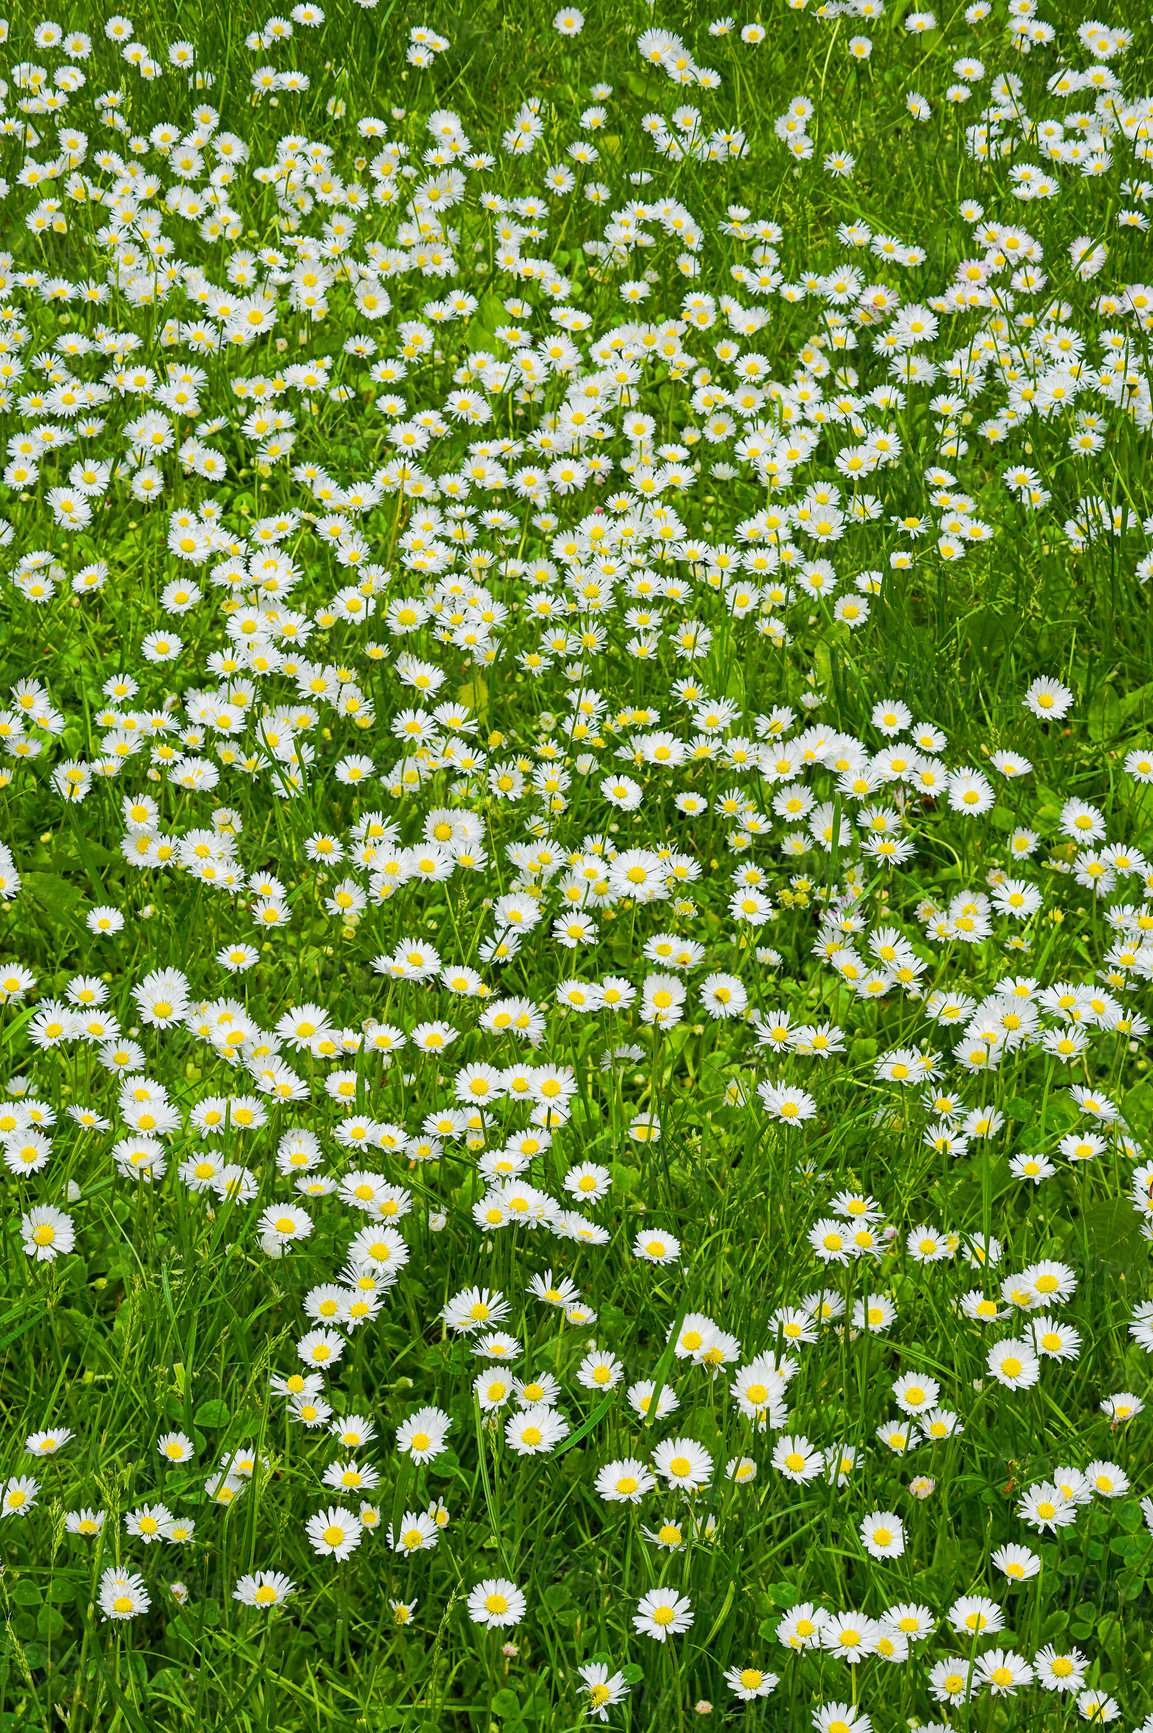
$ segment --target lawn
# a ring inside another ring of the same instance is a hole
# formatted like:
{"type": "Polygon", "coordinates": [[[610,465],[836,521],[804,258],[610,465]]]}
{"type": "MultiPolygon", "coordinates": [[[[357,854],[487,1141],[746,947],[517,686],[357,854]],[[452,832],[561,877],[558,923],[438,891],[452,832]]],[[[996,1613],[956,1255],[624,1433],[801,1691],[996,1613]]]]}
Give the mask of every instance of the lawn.
{"type": "Polygon", "coordinates": [[[1153,964],[1152,25],[1144,6],[1025,0],[918,10],[899,0],[774,0],[734,16],[637,0],[298,4],[286,15],[156,0],[132,19],[91,5],[46,19],[20,2],[0,34],[0,1186],[0,1733],[565,1733],[720,1726],[784,1733],[1067,1733],[1084,1720],[1153,1733],[1153,1105],[1148,1014],[1153,964]]]}

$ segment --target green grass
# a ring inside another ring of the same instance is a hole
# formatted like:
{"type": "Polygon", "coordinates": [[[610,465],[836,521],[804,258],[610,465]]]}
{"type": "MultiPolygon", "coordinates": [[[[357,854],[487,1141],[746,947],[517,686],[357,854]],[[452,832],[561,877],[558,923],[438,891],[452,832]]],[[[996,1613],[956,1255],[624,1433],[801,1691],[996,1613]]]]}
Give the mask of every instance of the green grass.
{"type": "Polygon", "coordinates": [[[1124,0],[1103,21],[1133,39],[1095,57],[1079,0],[1047,8],[1056,39],[1016,49],[1005,14],[950,5],[923,34],[894,0],[877,20],[766,0],[761,43],[710,31],[711,11],[608,0],[567,37],[544,4],[430,8],[382,0],[250,49],[264,12],[151,4],[126,33],[156,64],[144,77],[106,34],[106,8],[59,14],[93,49],[71,62],[21,3],[0,54],[0,367],[6,365],[0,602],[1,1027],[4,1232],[0,1272],[0,1733],[320,1733],[343,1728],[568,1732],[588,1723],[590,1662],[615,1676],[608,1723],[637,1732],[697,1723],[843,1733],[937,1724],[969,1733],[1058,1733],[1088,1718],[1153,1728],[1153,1520],[1149,1398],[1149,931],[1153,929],[1153,777],[1141,768],[1153,682],[1149,596],[1149,18],[1124,0]],[[294,1416],[285,1393],[316,1291],[345,1280],[352,1237],[374,1219],[339,1182],[365,1168],[398,1193],[399,1276],[320,1381],[331,1415],[375,1428],[357,1450],[294,1416]],[[519,1456],[505,1437],[520,1405],[481,1410],[474,1339],[445,1322],[453,1297],[476,1286],[503,1295],[516,1377],[544,1382],[567,1427],[551,1450],[519,1456]],[[104,987],[122,1072],[160,1102],[163,1173],[129,1178],[123,1157],[141,1131],[101,1042],[67,1020],[104,987]],[[710,1465],[691,1493],[660,1472],[637,1504],[602,1498],[597,1473],[681,1438],[710,1465]],[[432,1129],[483,1067],[555,1067],[562,1094],[507,1095],[441,1135],[432,1129]],[[494,1150],[548,1129],[520,1178],[537,1223],[490,1227],[494,1150]],[[1029,1337],[1032,1310],[1071,1348],[1022,1389],[992,1374],[995,1344],[1029,1337]],[[890,1448],[901,1378],[935,1382],[946,1436],[890,1448]],[[860,1665],[785,1634],[814,1608],[871,1622],[860,1665]],[[345,1562],[316,1555],[305,1524],[342,1501],[365,1532],[345,1562]],[[791,1373],[760,1425],[729,1388],[759,1355],[791,1373]],[[524,1618],[492,1632],[469,1617],[469,1594],[490,1578],[524,1592],[524,1618]],[[655,1589],[688,1598],[692,1625],[658,1644],[633,1619],[655,1589]],[[452,1420],[439,1455],[418,1465],[396,1431],[427,1405],[452,1420]],[[76,1247],[50,1260],[28,1255],[29,1211],[65,1210],[76,1247]],[[584,453],[612,467],[535,497],[517,474],[584,453]],[[1077,1520],[1040,1534],[1021,1501],[1049,1481],[1068,1486],[1077,1520]],[[181,971],[188,1005],[150,1020],[135,989],[155,970],[181,971]],[[682,86],[637,50],[647,30],[672,31],[696,70],[682,86]],[[115,1566],[142,1575],[147,1608],[105,1619],[100,1587],[115,1566]],[[464,180],[419,234],[404,203],[445,167],[464,180]],[[301,1127],[330,1189],[298,1197],[283,1155],[301,1127]],[[496,902],[518,891],[544,914],[503,957],[496,902]],[[167,417],[153,498],[132,491],[146,441],[130,424],[167,417]],[[843,520],[827,542],[789,511],[833,483],[843,520]],[[259,330],[212,318],[213,297],[265,286],[259,330]],[[677,866],[653,902],[609,869],[622,849],[648,850],[642,877],[677,866]],[[235,1600],[238,1579],[272,1571],[294,1586],[272,1612],[235,1600]],[[446,808],[459,813],[447,878],[416,865],[446,808]],[[147,1543],[125,1520],[160,1503],[196,1535],[147,1543]],[[615,980],[636,1001],[584,1015],[557,994],[615,980]],[[676,120],[683,102],[717,160],[657,148],[676,120]],[[736,870],[758,873],[772,911],[756,926],[733,906],[736,870]],[[281,552],[280,595],[228,570],[264,547],[281,552]],[[431,164],[429,116],[450,110],[469,145],[431,164]],[[733,553],[770,555],[749,604],[732,601],[733,553]],[[795,160],[775,124],[803,96],[813,154],[795,160]],[[314,318],[292,254],[306,240],[329,281],[314,318]],[[319,1005],[329,1044],[295,1046],[277,1023],[319,1005]],[[311,1230],[273,1258],[261,1233],[295,1204],[311,1230]],[[872,1239],[828,1263],[814,1244],[832,1218],[872,1239]],[[892,1654],[895,1607],[923,1607],[931,1634],[892,1654]],[[508,999],[535,1019],[532,1045],[481,1020],[508,999]],[[565,941],[579,873],[593,886],[588,944],[565,941]],[[823,1473],[790,1479],[782,1437],[830,1454],[823,1473]],[[436,1545],[405,1556],[387,1540],[437,1510],[436,1545]],[[543,136],[522,156],[501,141],[534,98],[543,136]],[[443,968],[414,981],[382,960],[432,946],[443,968]],[[421,417],[415,477],[397,471],[396,429],[421,417]],[[1004,1629],[965,1630],[962,1597],[988,1596],[1004,1629]],[[861,1526],[880,1512],[904,1550],[871,1557],[861,1526]],[[900,453],[863,472],[835,459],[882,438],[900,453]],[[529,1286],[545,1275],[594,1315],[572,1319],[529,1286]],[[1023,701],[1040,677],[1069,692],[1048,720],[1023,701]],[[1014,1584],[993,1555],[1028,1546],[1038,1573],[1014,1584]],[[253,94],[263,67],[305,75],[308,88],[253,94]],[[778,1681],[746,1704],[724,1676],[735,1667],[778,1681]],[[362,1494],[324,1484],[332,1463],[372,1470],[362,1494]],[[641,1015],[667,980],[684,989],[680,1016],[641,1015]],[[1008,878],[1037,902],[1020,921],[995,901],[1008,878]],[[401,652],[433,668],[434,697],[400,677],[401,652]],[[1114,83],[1063,93],[1058,75],[1098,68],[1114,83]],[[357,307],[373,260],[391,310],[357,307]],[[573,345],[566,369],[547,357],[565,307],[573,345]],[[25,1441],[55,1427],[72,1437],[37,1463],[25,1441]],[[772,1084],[805,1092],[797,1124],[773,1105],[772,1084]],[[965,262],[984,284],[969,306],[949,297],[965,262]],[[407,597],[425,616],[397,636],[386,610],[407,597]],[[357,855],[370,814],[386,823],[375,863],[357,855]],[[913,851],[894,865],[865,845],[888,832],[913,851]],[[428,67],[406,58],[422,26],[440,37],[428,67]],[[885,348],[911,307],[934,328],[885,348]],[[457,1035],[422,1054],[417,1030],[439,1019],[457,1035]],[[930,1018],[932,993],[967,1004],[953,1025],[930,1018]],[[373,177],[389,140],[414,173],[373,177]],[[712,637],[695,661],[677,649],[689,622],[712,637]],[[601,422],[582,445],[570,417],[594,402],[601,422]],[[580,1381],[593,1345],[621,1374],[580,1381]],[[99,1535],[69,1533],[67,1515],[103,1511],[99,1535]],[[1072,253],[1103,242],[1108,256],[1084,278],[1072,253]],[[784,780],[769,745],[808,747],[784,780]],[[977,769],[980,798],[966,811],[955,773],[977,769]],[[168,62],[186,39],[209,83],[168,62]],[[150,659],[149,634],[180,637],[172,660],[150,659]],[[663,1235],[681,1246],[667,1263],[636,1252],[663,1235]],[[399,716],[453,706],[406,738],[399,716]],[[160,1437],[190,1440],[189,1461],[162,1460],[160,1437]],[[1028,164],[1054,196],[1015,196],[1028,164]],[[372,1042],[382,1024],[409,1038],[390,1056],[372,1042]],[[471,297],[457,318],[427,311],[457,291],[471,297]],[[216,954],[242,944],[252,965],[230,973],[216,954]],[[592,570],[605,523],[617,570],[592,570]],[[505,471],[461,488],[477,457],[505,471]],[[398,846],[417,876],[386,881],[398,846]],[[604,791],[628,775],[640,806],[604,791]],[[469,427],[452,392],[485,406],[469,427]]]}

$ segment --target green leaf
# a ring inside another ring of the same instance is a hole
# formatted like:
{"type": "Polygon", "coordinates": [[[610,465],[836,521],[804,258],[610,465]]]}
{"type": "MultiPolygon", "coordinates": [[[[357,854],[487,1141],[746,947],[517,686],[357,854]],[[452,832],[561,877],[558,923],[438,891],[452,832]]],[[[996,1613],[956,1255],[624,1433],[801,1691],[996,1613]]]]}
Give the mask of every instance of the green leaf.
{"type": "Polygon", "coordinates": [[[182,1700],[185,1698],[184,1687],[184,1673],[177,1667],[162,1667],[148,1680],[148,1691],[150,1696],[168,1693],[182,1700]]]}
{"type": "Polygon", "coordinates": [[[478,1449],[478,1456],[485,1506],[491,1529],[506,1572],[511,1575],[508,1560],[504,1552],[503,1539],[504,1530],[495,1505],[488,1465],[485,1431],[485,1421],[478,1400],[474,1394],[474,1420],[478,1449]]]}
{"type": "Polygon", "coordinates": [[[1121,706],[1115,693],[1107,685],[1098,691],[1089,707],[1087,718],[1089,738],[1098,742],[1114,739],[1119,730],[1121,721],[1121,706]]]}
{"type": "Polygon", "coordinates": [[[45,1604],[41,1608],[37,1618],[37,1633],[46,1640],[52,1640],[58,1637],[65,1629],[65,1617],[59,1609],[51,1605],[45,1604]]]}
{"type": "Polygon", "coordinates": [[[614,1404],[618,1393],[615,1389],[606,1397],[576,1431],[569,1435],[552,1454],[554,1458],[562,1454],[590,1433],[614,1404]]]}
{"type": "Polygon", "coordinates": [[[1123,722],[1139,712],[1145,712],[1153,698],[1153,685],[1146,684],[1126,693],[1119,701],[1120,718],[1123,722]]]}
{"type": "Polygon", "coordinates": [[[704,1647],[707,1651],[716,1637],[728,1614],[734,1600],[736,1591],[736,1577],[730,1580],[725,1598],[706,1639],[704,1647]]]}
{"type": "Polygon", "coordinates": [[[476,675],[473,679],[461,685],[458,690],[458,702],[467,707],[476,715],[482,727],[487,727],[488,709],[488,690],[486,682],[480,675],[476,675]]]}
{"type": "Polygon", "coordinates": [[[1126,1199],[1115,1199],[1092,1205],[1084,1214],[1083,1225],[1090,1250],[1108,1270],[1126,1273],[1133,1271],[1146,1261],[1145,1243],[1141,1230],[1141,1218],[1126,1199]]]}
{"type": "Polygon", "coordinates": [[[1140,1506],[1136,1499],[1128,1499],[1123,1501],[1119,1501],[1114,1510],[1114,1519],[1119,1527],[1129,1535],[1139,1534],[1143,1526],[1143,1520],[1140,1506]]]}
{"type": "Polygon", "coordinates": [[[29,872],[23,876],[23,889],[34,903],[50,915],[60,919],[67,918],[75,909],[81,898],[81,891],[68,880],[55,873],[45,872],[29,872]]]}
{"type": "Polygon", "coordinates": [[[225,1425],[229,1419],[229,1410],[226,1403],[218,1399],[212,1399],[201,1403],[195,1411],[194,1418],[196,1424],[204,1426],[217,1427],[225,1425]]]}
{"type": "Polygon", "coordinates": [[[652,1426],[658,1418],[661,1397],[664,1391],[685,1315],[689,1308],[687,1300],[681,1303],[665,1346],[653,1374],[653,1390],[648,1411],[645,1417],[644,1424],[652,1426]]]}
{"type": "Polygon", "coordinates": [[[641,1169],[618,1162],[613,1162],[611,1168],[613,1188],[627,1195],[639,1195],[641,1187],[641,1169]]]}

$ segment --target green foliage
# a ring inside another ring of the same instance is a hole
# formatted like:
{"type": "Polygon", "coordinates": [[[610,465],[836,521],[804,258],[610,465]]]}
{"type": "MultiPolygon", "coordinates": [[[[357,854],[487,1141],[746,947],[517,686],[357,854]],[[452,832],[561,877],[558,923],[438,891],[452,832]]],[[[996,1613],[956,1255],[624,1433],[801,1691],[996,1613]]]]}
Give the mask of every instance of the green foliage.
{"type": "Polygon", "coordinates": [[[610,1725],[665,1731],[706,1720],[799,1733],[940,1724],[974,1733],[1046,1733],[1098,1715],[1095,1698],[1048,1688],[1048,1644],[1127,1731],[1153,1712],[1148,1039],[1153,773],[1144,767],[1150,697],[1149,20],[1123,0],[1100,26],[1082,0],[1015,14],[789,4],[714,32],[701,8],[607,0],[570,36],[536,0],[296,7],[292,31],[245,6],[72,9],[48,30],[20,0],[3,47],[0,357],[7,452],[0,545],[0,1001],[5,1224],[0,1270],[0,1733],[321,1733],[348,1728],[576,1733],[607,1669],[610,1725]],[[1037,1674],[1002,1694],[988,1661],[968,1705],[950,1701],[937,1663],[1008,1649],[1037,1674]],[[504,1378],[554,1393],[566,1430],[539,1453],[508,1390],[504,1378]],[[843,1612],[890,1644],[851,1670],[808,1627],[843,1612]],[[486,1630],[470,1595],[496,1578],[524,1592],[524,1618],[486,1630]],[[686,1597],[692,1622],[658,1644],[636,1616],[650,1592],[686,1597]],[[546,916],[505,956],[495,904],[514,890],[546,916]],[[338,1351],[313,1390],[301,1375],[339,1288],[338,1351]],[[397,1433],[430,1406],[452,1424],[426,1462],[397,1433]],[[305,1524],[344,1505],[356,1549],[337,1561],[305,1524]],[[453,1299],[506,1301],[491,1354],[453,1299]],[[644,850],[658,899],[608,878],[621,849],[644,850]],[[571,995],[623,976],[637,1000],[591,1014],[571,995]],[[933,1632],[902,1661],[895,1608],[927,1607],[933,1632]],[[64,1211],[77,1241],[49,1258],[32,1211],[64,1211]],[[448,876],[421,865],[447,809],[457,814],[448,876]],[[1005,1628],[973,1636],[959,1601],[989,1596],[1005,1628]],[[601,455],[610,469],[533,483],[524,472],[601,455]],[[541,140],[522,157],[504,139],[533,99],[541,140]],[[1068,689],[1068,714],[1022,703],[1038,677],[1068,689]],[[658,1452],[674,1441],[707,1463],[695,1488],[658,1452]],[[508,1004],[532,1020],[532,1045],[483,1017],[508,1004]],[[1052,1481],[1077,1512],[1067,1527],[1037,1514],[1052,1481]],[[389,1249],[350,1263],[350,1241],[372,1223],[389,1249]],[[510,1148],[532,1131],[536,1145],[498,1198],[510,1148]],[[998,1550],[1024,1545],[1040,1568],[1017,1581],[998,1550]],[[761,884],[772,908],[748,919],[732,897],[761,884]],[[637,1460],[655,1473],[636,1504],[620,1488],[637,1460]],[[1018,880],[1038,894],[1021,920],[1003,899],[1018,880]],[[493,1102],[469,1081],[486,1064],[501,1073],[493,1102]],[[909,1382],[940,1392],[920,1420],[909,1382]]]}

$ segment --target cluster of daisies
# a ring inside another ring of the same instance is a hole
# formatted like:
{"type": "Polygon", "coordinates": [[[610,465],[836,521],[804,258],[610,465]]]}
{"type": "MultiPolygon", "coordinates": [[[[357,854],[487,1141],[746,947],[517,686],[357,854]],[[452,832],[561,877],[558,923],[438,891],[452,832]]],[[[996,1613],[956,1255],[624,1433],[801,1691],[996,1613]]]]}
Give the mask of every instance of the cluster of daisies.
{"type": "MultiPolygon", "coordinates": [[[[1105,474],[1108,449],[1153,427],[1153,289],[1134,276],[1153,188],[1153,99],[1126,88],[1127,26],[1048,23],[1032,0],[967,6],[938,92],[937,17],[915,10],[874,38],[882,0],[814,8],[799,37],[848,78],[890,56],[896,80],[869,97],[874,123],[912,133],[961,107],[962,197],[926,246],[857,214],[858,162],[808,62],[790,101],[753,118],[764,23],[716,18],[695,45],[654,23],[635,42],[645,113],[600,79],[574,105],[521,90],[483,137],[436,94],[452,82],[450,38],[407,20],[396,48],[417,107],[362,113],[322,9],[306,2],[249,34],[243,102],[188,40],[160,45],[119,14],[96,37],[41,21],[5,60],[0,129],[18,148],[0,276],[0,406],[8,416],[0,605],[18,653],[0,699],[0,1010],[14,1071],[0,1101],[0,1152],[21,1282],[56,1297],[122,1234],[148,1264],[180,1230],[200,1261],[234,1260],[271,1355],[261,1430],[207,1444],[194,1416],[149,1440],[139,1499],[90,1482],[69,1426],[30,1433],[0,1491],[4,1540],[33,1562],[62,1531],[91,1558],[98,1614],[120,1626],[193,1599],[240,1512],[276,1512],[281,1554],[229,1581],[234,1600],[263,1616],[366,1567],[407,1641],[470,1641],[509,1670],[544,1607],[538,1544],[509,1545],[490,1487],[523,1511],[579,1493],[621,1611],[595,1613],[561,1688],[602,1721],[638,1687],[651,1656],[702,1641],[733,1699],[802,1703],[819,1733],[866,1733],[897,1699],[931,1715],[1020,1694],[1031,1715],[1108,1722],[1145,1703],[1066,1622],[1042,1629],[1040,1592],[1061,1594],[1060,1537],[1142,1569],[1153,1518],[1144,1480],[1153,1188],[1138,1080],[1153,959],[1153,860],[1144,850],[1153,754],[1129,740],[1102,777],[1062,769],[1087,720],[1065,660],[1020,680],[993,725],[947,727],[884,666],[890,625],[933,592],[946,610],[1018,542],[1047,559],[1102,559],[1130,587],[1153,576],[1153,516],[1105,474]],[[802,248],[777,196],[824,175],[845,220],[802,248]],[[472,1512],[444,1496],[449,1475],[483,1489],[491,1556],[474,1555],[472,1512]],[[928,1568],[947,1529],[961,1536],[965,1584],[928,1568]],[[963,1477],[990,1493],[976,1527],[945,1503],[963,1477]],[[720,1240],[705,1183],[737,1200],[720,1240]],[[728,1599],[711,1592],[718,1551],[734,1562],[728,1599]],[[758,1617],[716,1642],[735,1600],[758,1617]]],[[[587,20],[565,7],[553,27],[575,54],[587,20]]]]}

